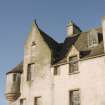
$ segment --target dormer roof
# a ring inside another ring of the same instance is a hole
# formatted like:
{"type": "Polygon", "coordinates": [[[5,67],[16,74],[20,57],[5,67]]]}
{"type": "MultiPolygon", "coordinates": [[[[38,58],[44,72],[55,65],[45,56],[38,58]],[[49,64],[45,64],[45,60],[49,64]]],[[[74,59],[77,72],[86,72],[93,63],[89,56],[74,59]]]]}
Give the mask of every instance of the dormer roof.
{"type": "MultiPolygon", "coordinates": [[[[79,55],[81,60],[90,58],[91,57],[92,57],[104,54],[103,36],[102,31],[102,27],[96,28],[95,29],[97,32],[98,42],[99,42],[97,46],[92,47],[88,47],[88,34],[89,34],[91,30],[85,31],[87,32],[82,32],[78,34],[76,34],[71,37],[69,37],[65,38],[64,42],[63,43],[59,43],[57,42],[52,38],[44,32],[37,26],[39,25],[36,25],[39,31],[45,42],[46,42],[52,53],[52,59],[51,64],[53,65],[64,62],[67,60],[67,54],[69,50],[70,52],[70,48],[73,46],[75,46],[75,48],[79,51],[79,55]]],[[[23,71],[23,62],[21,62],[21,63],[16,66],[16,67],[11,70],[12,71],[7,72],[7,74],[12,73],[22,73],[23,71]]]]}

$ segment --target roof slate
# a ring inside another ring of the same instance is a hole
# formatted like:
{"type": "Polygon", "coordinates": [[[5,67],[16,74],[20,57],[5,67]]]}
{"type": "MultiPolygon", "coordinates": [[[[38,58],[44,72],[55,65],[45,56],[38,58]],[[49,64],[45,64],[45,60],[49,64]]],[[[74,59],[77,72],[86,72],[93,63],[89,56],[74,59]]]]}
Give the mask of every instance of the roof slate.
{"type": "MultiPolygon", "coordinates": [[[[90,57],[99,55],[104,54],[103,38],[102,32],[102,28],[100,27],[95,29],[98,33],[97,36],[99,40],[99,44],[96,46],[92,47],[88,47],[88,35],[91,30],[87,31],[88,32],[83,32],[76,34],[71,37],[69,37],[65,38],[64,42],[62,43],[58,43],[44,32],[39,28],[38,28],[43,38],[48,45],[52,53],[52,59],[51,63],[52,65],[61,63],[66,62],[67,59],[66,59],[68,51],[70,51],[70,47],[71,49],[72,45],[76,47],[75,48],[79,51],[80,57],[80,59],[88,58],[90,57]]],[[[22,73],[23,71],[23,62],[22,62],[19,64],[13,69],[6,74],[13,73],[22,73]]]]}
{"type": "Polygon", "coordinates": [[[54,63],[54,64],[58,63],[56,64],[61,63],[62,63],[66,61],[67,54],[70,49],[72,46],[72,45],[75,46],[78,51],[79,51],[80,55],[80,59],[88,58],[94,56],[100,55],[104,53],[103,38],[102,32],[102,28],[101,27],[96,29],[94,30],[96,30],[98,34],[97,33],[98,37],[97,35],[99,41],[98,45],[93,47],[89,47],[88,44],[88,35],[91,30],[90,30],[86,32],[81,32],[80,34],[76,34],[71,37],[67,37],[62,45],[62,47],[56,60],[54,63]]]}
{"type": "Polygon", "coordinates": [[[14,68],[5,74],[16,73],[22,73],[23,71],[23,62],[22,62],[19,64],[14,68]]]}

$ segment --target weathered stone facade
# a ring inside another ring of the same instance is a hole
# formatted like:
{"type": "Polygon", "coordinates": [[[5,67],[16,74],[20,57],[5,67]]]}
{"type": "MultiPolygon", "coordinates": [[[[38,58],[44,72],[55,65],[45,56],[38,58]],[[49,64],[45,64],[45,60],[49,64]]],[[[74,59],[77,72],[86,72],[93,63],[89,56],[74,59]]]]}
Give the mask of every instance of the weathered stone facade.
{"type": "Polygon", "coordinates": [[[36,23],[37,22],[33,22],[32,26],[32,30],[29,35],[28,38],[25,43],[24,48],[24,59],[21,64],[17,65],[13,70],[9,71],[6,75],[7,80],[6,85],[6,96],[9,103],[9,105],[105,105],[105,50],[105,16],[102,20],[102,27],[94,29],[96,31],[96,35],[91,37],[94,39],[92,41],[91,39],[93,46],[89,46],[89,38],[92,36],[88,34],[92,31],[90,30],[86,32],[82,32],[78,26],[77,26],[72,22],[68,24],[67,31],[68,35],[64,42],[65,43],[58,43],[55,41],[40,29],[36,23]],[[78,90],[77,93],[73,94],[74,90],[78,90]],[[96,44],[95,38],[96,40],[98,37],[98,44],[96,44]],[[75,57],[76,61],[74,60],[73,62],[73,57],[75,57]],[[35,64],[32,66],[31,68],[31,64],[35,64]],[[77,95],[75,94],[80,93],[77,95]],[[72,73],[71,71],[72,68],[72,73]],[[29,70],[34,70],[32,71],[29,70]]]}

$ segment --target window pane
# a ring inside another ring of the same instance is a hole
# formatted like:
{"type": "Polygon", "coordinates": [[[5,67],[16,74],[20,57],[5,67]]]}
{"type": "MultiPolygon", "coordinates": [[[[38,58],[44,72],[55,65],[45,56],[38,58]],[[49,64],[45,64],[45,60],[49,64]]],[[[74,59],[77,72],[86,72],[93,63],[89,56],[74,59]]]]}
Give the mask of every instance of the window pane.
{"type": "Polygon", "coordinates": [[[26,99],[20,99],[20,105],[26,105],[26,99]]]}
{"type": "Polygon", "coordinates": [[[78,71],[78,60],[77,56],[73,56],[75,57],[70,57],[69,60],[69,73],[72,73],[78,71]]]}
{"type": "Polygon", "coordinates": [[[80,94],[79,90],[72,90],[74,91],[70,91],[70,105],[80,105],[80,94]]]}
{"type": "Polygon", "coordinates": [[[59,66],[55,66],[54,69],[54,75],[58,75],[60,71],[59,70],[59,66]]]}
{"type": "Polygon", "coordinates": [[[35,67],[35,64],[33,63],[28,65],[27,74],[27,80],[34,80],[35,67]]]}
{"type": "Polygon", "coordinates": [[[13,80],[15,83],[17,76],[16,74],[13,74],[13,80]]]}
{"type": "Polygon", "coordinates": [[[98,45],[98,34],[96,30],[94,29],[92,29],[88,34],[88,45],[89,47],[93,47],[97,45],[98,45]]]}
{"type": "Polygon", "coordinates": [[[42,105],[42,102],[41,97],[35,97],[34,104],[35,105],[42,105]]]}

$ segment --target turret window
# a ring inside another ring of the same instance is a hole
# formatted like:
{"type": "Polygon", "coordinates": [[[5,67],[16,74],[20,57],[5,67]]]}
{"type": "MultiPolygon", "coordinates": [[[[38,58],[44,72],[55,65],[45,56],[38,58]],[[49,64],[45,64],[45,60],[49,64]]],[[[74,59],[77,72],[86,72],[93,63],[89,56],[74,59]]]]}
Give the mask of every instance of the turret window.
{"type": "Polygon", "coordinates": [[[74,57],[69,57],[69,73],[71,74],[72,73],[76,73],[78,70],[78,60],[77,56],[72,56],[74,57]]]}
{"type": "Polygon", "coordinates": [[[33,80],[34,80],[35,68],[35,64],[33,63],[29,64],[28,63],[27,72],[27,79],[28,81],[33,80]]]}
{"type": "Polygon", "coordinates": [[[15,74],[13,74],[13,81],[15,82],[17,78],[17,75],[15,74]]]}

